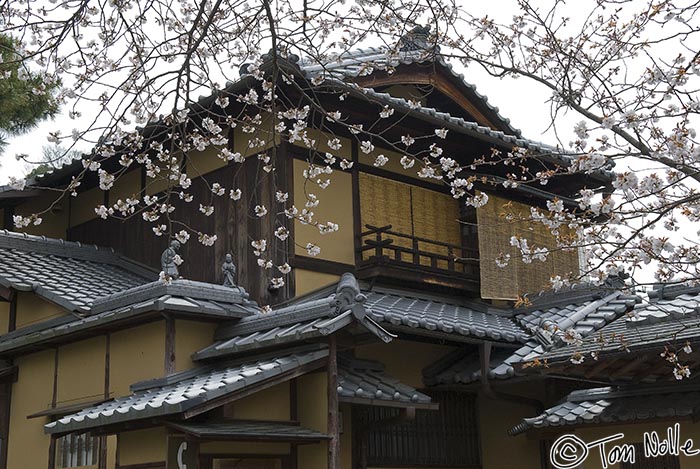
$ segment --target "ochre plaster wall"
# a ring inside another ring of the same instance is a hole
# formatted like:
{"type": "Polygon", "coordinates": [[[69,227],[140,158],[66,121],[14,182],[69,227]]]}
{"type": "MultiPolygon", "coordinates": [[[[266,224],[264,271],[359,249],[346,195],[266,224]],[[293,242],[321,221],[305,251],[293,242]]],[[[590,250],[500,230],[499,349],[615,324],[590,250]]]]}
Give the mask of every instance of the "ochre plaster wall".
{"type": "Polygon", "coordinates": [[[127,198],[140,198],[141,184],[141,168],[136,168],[118,177],[113,186],[109,191],[109,202],[111,206],[119,200],[126,201],[127,198]]]}
{"type": "Polygon", "coordinates": [[[440,345],[407,341],[395,339],[389,345],[379,342],[355,348],[355,354],[357,358],[379,361],[385,365],[385,371],[390,375],[409,385],[419,389],[423,388],[422,373],[423,369],[448,353],[454,350],[454,348],[440,345]]]}
{"type": "MultiPolygon", "coordinates": [[[[327,414],[328,410],[327,387],[327,375],[325,371],[308,374],[298,378],[298,412],[300,424],[305,427],[327,433],[327,414]]],[[[320,469],[327,467],[327,442],[316,444],[299,446],[298,451],[298,467],[320,469]]]]}
{"type": "MultiPolygon", "coordinates": [[[[190,152],[188,161],[187,172],[188,176],[193,179],[226,166],[228,161],[218,157],[222,147],[216,147],[212,146],[201,152],[197,151],[190,152]]],[[[218,182],[223,185],[221,186],[227,187],[227,181],[212,181],[209,183],[218,182]]]]}
{"type": "Polygon", "coordinates": [[[165,333],[164,321],[158,321],[115,333],[110,336],[110,395],[116,398],[130,393],[129,386],[138,381],[160,377],[164,375],[165,333]]]}
{"type": "Polygon", "coordinates": [[[213,342],[214,332],[216,328],[216,324],[212,323],[205,323],[193,321],[181,320],[175,320],[175,365],[176,371],[181,371],[193,368],[197,366],[191,359],[191,355],[195,352],[209,345],[213,342]]]}
{"type": "Polygon", "coordinates": [[[27,416],[50,407],[52,402],[55,356],[53,350],[47,350],[16,358],[15,363],[18,368],[17,381],[13,384],[12,391],[10,419],[10,433],[8,441],[8,468],[47,468],[50,439],[44,432],[43,425],[49,422],[47,418],[41,418],[27,419],[27,416]]]}
{"type": "MultiPolygon", "coordinates": [[[[521,469],[541,469],[540,460],[539,443],[523,435],[515,437],[508,436],[508,430],[525,418],[531,417],[537,413],[532,406],[517,404],[501,400],[494,400],[480,394],[477,400],[479,424],[479,434],[481,443],[482,463],[483,469],[497,469],[511,467],[521,469]]],[[[520,390],[516,393],[509,388],[508,392],[513,392],[518,395],[526,395],[520,390]]]]}
{"type": "Polygon", "coordinates": [[[167,453],[167,433],[165,427],[163,427],[119,433],[118,445],[119,461],[120,466],[166,461],[167,453]]]}
{"type": "Polygon", "coordinates": [[[68,214],[69,196],[64,197],[62,200],[57,200],[60,194],[55,191],[47,195],[33,198],[15,208],[15,215],[29,216],[35,213],[43,220],[40,225],[31,225],[18,231],[20,231],[35,235],[42,235],[54,238],[65,238],[68,225],[68,214]]]}
{"type": "Polygon", "coordinates": [[[405,169],[401,163],[401,158],[405,155],[393,151],[380,148],[376,148],[373,152],[366,154],[362,152],[359,152],[359,161],[361,164],[374,167],[377,156],[383,155],[388,158],[388,162],[383,166],[379,167],[379,169],[407,177],[422,181],[424,183],[434,183],[436,187],[440,187],[442,185],[436,180],[432,180],[423,178],[419,178],[417,174],[421,167],[421,162],[417,160],[411,168],[405,169]]]}
{"type": "Polygon", "coordinates": [[[295,281],[295,286],[296,296],[302,295],[307,293],[337,282],[340,277],[336,275],[315,272],[302,269],[294,269],[295,281]]]}
{"type": "Polygon", "coordinates": [[[79,194],[77,197],[71,199],[70,206],[70,219],[69,223],[70,227],[78,225],[97,217],[94,209],[104,203],[104,192],[99,187],[95,187],[79,194]]]}
{"type": "Polygon", "coordinates": [[[18,292],[17,299],[17,329],[49,319],[68,314],[64,309],[41,298],[33,293],[23,292],[18,292]]]}
{"type": "Polygon", "coordinates": [[[323,180],[330,179],[331,183],[325,190],[320,188],[315,182],[304,178],[303,171],[308,168],[308,163],[295,159],[293,164],[294,174],[294,204],[300,212],[304,209],[307,201],[308,194],[314,194],[319,200],[318,206],[308,209],[314,212],[314,221],[321,223],[332,222],[338,224],[339,231],[321,235],[317,227],[310,225],[305,225],[296,220],[294,225],[296,242],[295,254],[309,256],[305,247],[310,241],[320,247],[321,251],[317,258],[350,264],[354,264],[353,208],[352,199],[352,176],[348,173],[336,169],[331,175],[324,174],[318,177],[323,180]]]}
{"type": "Polygon", "coordinates": [[[57,406],[72,404],[82,401],[101,399],[104,395],[105,380],[106,336],[99,336],[93,338],[61,346],[59,350],[57,385],[57,406]]]}
{"type": "Polygon", "coordinates": [[[232,406],[234,419],[249,420],[275,420],[286,421],[290,420],[290,402],[289,383],[285,382],[264,390],[255,393],[249,396],[234,402],[232,406]]]}

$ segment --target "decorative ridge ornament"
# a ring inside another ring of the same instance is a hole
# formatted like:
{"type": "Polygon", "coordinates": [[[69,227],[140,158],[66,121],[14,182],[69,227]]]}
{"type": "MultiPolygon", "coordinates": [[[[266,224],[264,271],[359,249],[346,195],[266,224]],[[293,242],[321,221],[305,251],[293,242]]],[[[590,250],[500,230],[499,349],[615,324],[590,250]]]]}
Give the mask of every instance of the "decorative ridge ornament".
{"type": "Polygon", "coordinates": [[[235,282],[236,270],[237,272],[236,265],[233,263],[231,254],[226,254],[225,261],[222,266],[221,269],[223,273],[223,286],[233,288],[237,287],[235,282]]]}
{"type": "Polygon", "coordinates": [[[430,25],[425,26],[417,25],[412,29],[401,37],[398,42],[398,50],[403,52],[422,51],[435,54],[439,52],[439,46],[430,40],[430,25]]]}
{"type": "Polygon", "coordinates": [[[176,280],[180,278],[178,267],[178,265],[183,261],[177,253],[181,245],[178,240],[172,240],[168,248],[164,250],[161,256],[161,278],[163,278],[167,281],[176,280]]]}
{"type": "Polygon", "coordinates": [[[221,267],[221,271],[223,274],[223,279],[222,286],[235,290],[245,301],[249,301],[249,294],[243,287],[236,284],[236,276],[237,270],[236,266],[233,262],[233,258],[231,254],[227,252],[224,262],[221,267]]]}

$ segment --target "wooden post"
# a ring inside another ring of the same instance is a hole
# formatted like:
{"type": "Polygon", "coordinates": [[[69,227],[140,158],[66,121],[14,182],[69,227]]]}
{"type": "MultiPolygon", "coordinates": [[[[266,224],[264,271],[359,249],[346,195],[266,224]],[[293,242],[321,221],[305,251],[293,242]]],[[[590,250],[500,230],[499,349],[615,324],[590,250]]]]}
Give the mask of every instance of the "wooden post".
{"type": "MultiPolygon", "coordinates": [[[[103,398],[108,399],[110,394],[109,390],[110,386],[110,335],[108,332],[105,336],[105,358],[104,381],[104,385],[103,398]]],[[[99,437],[99,452],[98,469],[107,469],[107,436],[103,435],[99,437]]]]}
{"type": "Polygon", "coordinates": [[[337,340],[335,336],[331,336],[329,342],[328,377],[328,422],[327,426],[330,439],[328,442],[328,469],[340,469],[340,464],[339,454],[340,446],[338,408],[338,395],[337,391],[338,383],[337,350],[337,340]]]}
{"type": "Polygon", "coordinates": [[[171,316],[167,315],[165,319],[165,349],[164,370],[166,376],[174,373],[176,368],[175,361],[175,321],[171,316]]]}
{"type": "Polygon", "coordinates": [[[18,296],[15,290],[11,290],[10,295],[9,315],[8,324],[8,332],[12,332],[12,331],[16,330],[17,310],[17,298],[18,296]]]}
{"type": "Polygon", "coordinates": [[[48,459],[48,469],[55,469],[56,465],[56,438],[53,434],[50,439],[48,459]]]}

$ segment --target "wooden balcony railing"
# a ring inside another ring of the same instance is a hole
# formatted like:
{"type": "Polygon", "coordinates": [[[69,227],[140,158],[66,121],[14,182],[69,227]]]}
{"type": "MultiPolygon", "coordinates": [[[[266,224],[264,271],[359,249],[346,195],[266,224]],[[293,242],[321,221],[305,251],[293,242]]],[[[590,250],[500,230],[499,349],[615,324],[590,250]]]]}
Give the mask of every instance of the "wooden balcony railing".
{"type": "Polygon", "coordinates": [[[460,246],[392,231],[392,225],[378,227],[365,224],[366,230],[360,234],[359,260],[358,269],[381,265],[400,267],[418,272],[429,272],[461,278],[473,282],[478,280],[479,276],[478,253],[477,249],[460,246]]]}

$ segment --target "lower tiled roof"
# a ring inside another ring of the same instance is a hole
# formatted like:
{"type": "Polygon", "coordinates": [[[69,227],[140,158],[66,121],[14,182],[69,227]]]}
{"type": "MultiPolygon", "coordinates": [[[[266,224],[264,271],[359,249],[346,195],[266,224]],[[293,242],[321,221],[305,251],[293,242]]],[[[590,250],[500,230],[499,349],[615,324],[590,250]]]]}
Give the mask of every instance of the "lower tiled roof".
{"type": "Polygon", "coordinates": [[[662,387],[645,387],[613,388],[609,387],[575,391],[568,395],[564,402],[548,409],[537,417],[524,419],[521,423],[512,428],[509,433],[515,435],[533,429],[552,427],[572,427],[588,424],[609,424],[642,421],[652,419],[667,419],[696,417],[700,408],[700,388],[697,384],[681,386],[676,384],[662,387]]]}
{"type": "Polygon", "coordinates": [[[364,401],[378,405],[390,405],[403,404],[407,406],[430,406],[432,400],[429,396],[418,391],[414,388],[385,373],[383,365],[379,362],[359,360],[339,360],[338,377],[338,393],[341,401],[360,402],[364,401]]]}
{"type": "MultiPolygon", "coordinates": [[[[469,384],[481,380],[481,360],[477,351],[471,350],[459,350],[454,353],[449,354],[423,370],[423,379],[425,384],[429,386],[442,385],[469,384]]],[[[496,349],[491,352],[489,368],[489,379],[502,379],[510,377],[513,373],[501,372],[502,365],[508,361],[513,355],[513,349],[496,349]]]]}
{"type": "Polygon", "coordinates": [[[606,353],[626,351],[652,347],[657,347],[661,353],[664,345],[673,343],[684,345],[686,340],[697,343],[699,338],[698,331],[700,324],[700,288],[671,288],[661,295],[650,291],[650,299],[639,303],[633,309],[611,321],[594,334],[584,338],[582,345],[555,348],[546,353],[542,354],[542,358],[547,358],[550,364],[560,361],[568,361],[572,353],[579,352],[585,356],[594,351],[602,358],[606,353]]]}
{"type": "MultiPolygon", "coordinates": [[[[212,400],[237,391],[298,368],[318,362],[322,367],[322,360],[328,356],[328,350],[316,348],[304,351],[225,366],[209,367],[191,370],[162,378],[138,383],[132,386],[133,394],[86,408],[44,426],[47,433],[66,433],[148,418],[164,418],[185,412],[212,400]]],[[[341,400],[361,404],[427,408],[435,408],[430,397],[384,372],[384,366],[379,362],[350,359],[339,357],[337,392],[341,400]]],[[[231,427],[199,427],[195,424],[190,430],[208,433],[225,432],[240,434],[246,430],[242,427],[235,429],[231,427]]],[[[293,430],[285,427],[285,434],[291,437],[299,437],[298,428],[293,430]]],[[[279,432],[280,428],[265,427],[267,431],[279,432]]],[[[247,427],[248,430],[263,431],[262,427],[247,427]]],[[[305,435],[316,438],[320,435],[305,435]]]]}
{"type": "Polygon", "coordinates": [[[184,412],[214,399],[243,389],[247,387],[292,370],[324,359],[329,354],[326,349],[316,350],[285,355],[214,368],[210,367],[194,370],[171,376],[162,381],[152,382],[153,387],[138,390],[131,395],[90,407],[45,425],[46,433],[62,433],[87,430],[92,428],[147,418],[163,417],[184,412]]]}

